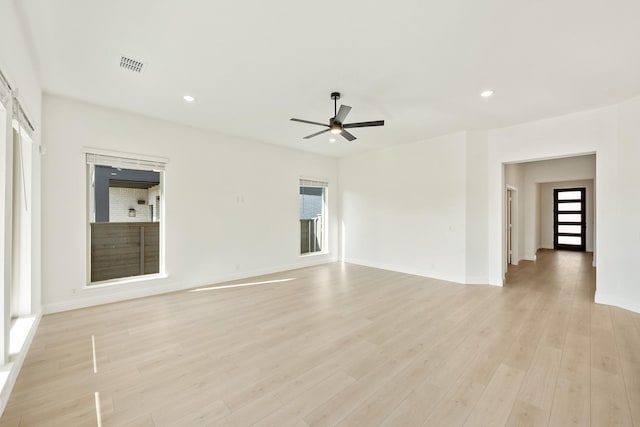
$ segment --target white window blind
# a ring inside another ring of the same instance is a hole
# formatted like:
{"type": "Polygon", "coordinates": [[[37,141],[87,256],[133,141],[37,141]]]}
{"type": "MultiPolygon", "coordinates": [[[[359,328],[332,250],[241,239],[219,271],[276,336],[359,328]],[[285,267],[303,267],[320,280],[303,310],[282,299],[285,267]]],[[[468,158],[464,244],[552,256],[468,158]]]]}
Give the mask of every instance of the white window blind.
{"type": "Polygon", "coordinates": [[[144,159],[129,157],[122,157],[118,155],[111,155],[86,152],[86,160],[88,164],[108,166],[125,169],[143,170],[164,171],[167,161],[163,159],[144,159]]]}
{"type": "Polygon", "coordinates": [[[329,182],[320,180],[305,178],[300,178],[300,186],[309,187],[319,187],[326,188],[328,187],[328,183],[329,182]]]}

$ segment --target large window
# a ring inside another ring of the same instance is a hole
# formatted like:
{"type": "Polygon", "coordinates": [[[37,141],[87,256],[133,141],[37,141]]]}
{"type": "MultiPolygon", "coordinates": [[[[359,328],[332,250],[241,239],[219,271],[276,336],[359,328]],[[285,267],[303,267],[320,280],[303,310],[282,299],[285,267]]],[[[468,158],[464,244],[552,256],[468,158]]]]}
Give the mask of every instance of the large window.
{"type": "Polygon", "coordinates": [[[327,182],[314,180],[301,179],[299,191],[299,210],[300,232],[300,254],[308,254],[322,252],[326,252],[327,248],[327,241],[326,237],[327,233],[327,182]]]}
{"type": "Polygon", "coordinates": [[[93,284],[116,279],[162,273],[163,269],[162,225],[164,212],[163,205],[163,187],[164,161],[143,160],[104,154],[87,153],[89,205],[88,220],[88,232],[90,252],[89,269],[89,283],[93,284]]]}
{"type": "Polygon", "coordinates": [[[31,285],[31,258],[32,200],[31,194],[32,188],[31,176],[32,172],[32,141],[26,130],[18,121],[13,120],[13,151],[12,204],[13,209],[12,216],[12,285],[10,291],[11,295],[10,306],[12,319],[30,313],[29,301],[31,285]]]}
{"type": "Polygon", "coordinates": [[[32,297],[32,290],[37,278],[32,276],[33,260],[32,230],[35,218],[39,211],[38,198],[33,192],[38,190],[38,182],[33,181],[34,172],[38,170],[39,165],[38,152],[34,143],[34,128],[22,106],[5,77],[0,70],[0,153],[0,233],[3,243],[0,247],[0,275],[3,279],[3,292],[0,292],[1,317],[0,326],[0,365],[9,361],[10,356],[20,352],[35,318],[32,297]]]}

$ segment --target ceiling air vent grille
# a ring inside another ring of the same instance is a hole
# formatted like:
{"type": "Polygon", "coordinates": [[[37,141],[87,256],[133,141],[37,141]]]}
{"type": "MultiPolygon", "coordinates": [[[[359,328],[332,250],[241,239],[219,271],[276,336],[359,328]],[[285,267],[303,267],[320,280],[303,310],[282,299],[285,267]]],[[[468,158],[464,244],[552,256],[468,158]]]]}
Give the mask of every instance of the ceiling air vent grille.
{"type": "Polygon", "coordinates": [[[138,73],[142,72],[144,67],[144,63],[140,61],[124,56],[122,56],[120,62],[120,67],[127,70],[138,73]]]}

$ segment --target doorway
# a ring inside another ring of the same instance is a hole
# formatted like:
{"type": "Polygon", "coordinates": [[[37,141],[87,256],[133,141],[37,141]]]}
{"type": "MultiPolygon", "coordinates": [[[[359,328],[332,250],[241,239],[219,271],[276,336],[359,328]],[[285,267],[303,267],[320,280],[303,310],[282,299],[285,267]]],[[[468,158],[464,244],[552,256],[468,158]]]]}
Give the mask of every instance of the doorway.
{"type": "Polygon", "coordinates": [[[507,240],[506,247],[507,265],[513,264],[514,230],[513,224],[514,222],[514,189],[510,188],[507,188],[506,197],[506,232],[507,240]]]}
{"type": "Polygon", "coordinates": [[[582,187],[580,188],[554,189],[554,249],[581,251],[586,251],[586,188],[582,187]]]}

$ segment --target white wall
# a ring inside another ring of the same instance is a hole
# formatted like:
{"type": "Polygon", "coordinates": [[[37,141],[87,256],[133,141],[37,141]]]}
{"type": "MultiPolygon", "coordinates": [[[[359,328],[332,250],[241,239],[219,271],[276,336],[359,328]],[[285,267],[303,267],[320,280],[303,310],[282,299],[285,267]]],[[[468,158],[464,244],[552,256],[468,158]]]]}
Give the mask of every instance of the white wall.
{"type": "MultiPolygon", "coordinates": [[[[466,133],[460,133],[416,143],[403,145],[341,159],[340,164],[340,173],[344,255],[344,260],[354,263],[460,282],[466,282],[466,141],[466,133]]],[[[481,141],[478,150],[482,152],[481,141]]]]}
{"type": "MultiPolygon", "coordinates": [[[[640,262],[640,222],[638,221],[640,209],[640,96],[619,105],[617,109],[617,133],[618,139],[617,152],[611,154],[616,156],[616,168],[607,172],[617,178],[616,186],[603,189],[600,170],[596,184],[597,206],[611,202],[610,210],[614,212],[612,227],[615,233],[616,240],[610,243],[615,244],[617,260],[617,279],[596,292],[596,301],[628,308],[640,313],[640,279],[638,273],[640,262]],[[599,197],[606,191],[613,191],[605,202],[599,197]]],[[[598,248],[598,268],[602,260],[601,244],[604,237],[602,224],[605,220],[598,211],[596,215],[598,231],[595,244],[598,248]]]]}
{"type": "Polygon", "coordinates": [[[486,248],[488,220],[487,188],[487,171],[488,135],[486,131],[475,131],[466,133],[466,243],[466,283],[486,284],[488,280],[488,256],[486,248]]]}
{"type": "MultiPolygon", "coordinates": [[[[41,194],[40,179],[41,165],[38,147],[41,140],[41,89],[36,68],[30,52],[29,44],[20,26],[20,19],[13,1],[0,1],[0,68],[14,90],[18,89],[18,99],[36,130],[33,138],[32,155],[31,193],[30,197],[31,231],[30,288],[27,293],[29,301],[25,304],[34,318],[31,328],[19,353],[14,355],[2,369],[5,374],[0,378],[0,413],[4,408],[39,320],[41,301],[41,226],[41,194]]],[[[0,249],[0,253],[3,263],[0,267],[0,276],[5,290],[2,296],[2,323],[6,323],[8,329],[8,291],[10,285],[11,272],[8,268],[11,264],[10,256],[11,244],[10,234],[6,233],[11,230],[11,171],[9,166],[12,158],[11,127],[10,123],[4,121],[9,117],[5,115],[0,118],[0,133],[0,150],[1,154],[0,177],[0,232],[4,246],[0,249]]],[[[8,333],[6,335],[1,347],[8,346],[8,333]]]]}
{"type": "Polygon", "coordinates": [[[290,269],[337,259],[337,160],[260,143],[247,141],[54,96],[44,96],[44,137],[48,150],[43,163],[43,201],[47,213],[43,221],[43,237],[44,307],[47,312],[62,310],[206,284],[263,273],[290,269]],[[169,158],[165,178],[165,211],[161,214],[166,228],[166,268],[169,278],[103,288],[83,289],[87,279],[86,256],[86,167],[82,149],[86,146],[103,149],[169,158]],[[317,178],[329,181],[329,210],[330,254],[299,257],[299,177],[317,178]]]}
{"type": "Polygon", "coordinates": [[[489,229],[490,283],[502,285],[504,246],[502,236],[504,221],[502,198],[504,183],[502,172],[502,163],[545,159],[585,154],[596,153],[596,177],[595,192],[597,225],[595,247],[598,257],[596,301],[640,311],[640,295],[632,266],[637,265],[638,245],[640,238],[639,224],[633,220],[633,210],[621,209],[619,194],[622,189],[632,196],[625,203],[635,206],[638,202],[638,191],[633,189],[640,178],[640,171],[637,167],[640,112],[640,98],[620,105],[489,131],[489,229]]]}
{"type": "Polygon", "coordinates": [[[31,306],[35,309],[40,308],[41,298],[40,228],[41,212],[40,200],[41,188],[40,184],[41,158],[38,148],[41,142],[41,103],[42,99],[38,73],[31,53],[29,44],[20,25],[21,20],[13,2],[3,0],[0,4],[0,68],[12,87],[18,94],[18,98],[29,119],[36,129],[33,138],[32,161],[32,193],[31,197],[32,213],[32,231],[31,236],[32,260],[31,273],[32,281],[31,306]]]}
{"type": "Polygon", "coordinates": [[[539,211],[538,243],[537,248],[553,249],[554,245],[554,190],[556,189],[585,187],[586,208],[585,206],[586,231],[585,242],[586,250],[592,252],[594,248],[595,215],[594,184],[593,180],[578,180],[576,181],[563,181],[538,184],[538,191],[539,199],[538,203],[539,211]]]}

